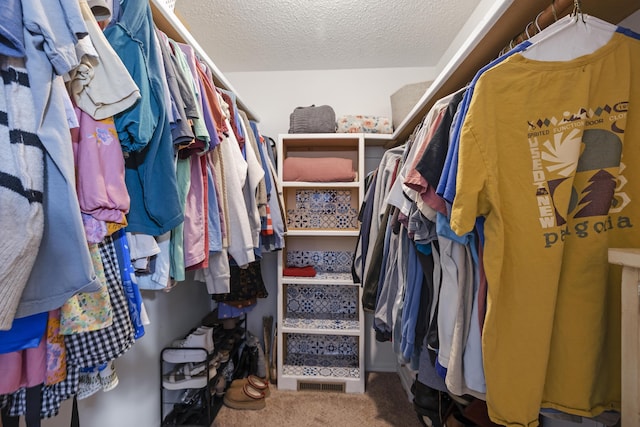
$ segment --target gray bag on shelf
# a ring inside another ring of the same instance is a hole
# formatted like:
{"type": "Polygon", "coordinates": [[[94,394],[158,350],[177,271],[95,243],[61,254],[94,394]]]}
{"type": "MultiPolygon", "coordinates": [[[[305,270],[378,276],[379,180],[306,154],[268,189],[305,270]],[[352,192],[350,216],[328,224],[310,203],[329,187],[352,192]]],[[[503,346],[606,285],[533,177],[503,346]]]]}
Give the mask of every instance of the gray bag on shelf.
{"type": "Polygon", "coordinates": [[[336,133],[336,118],[335,113],[332,107],[327,105],[318,106],[312,105],[308,107],[297,107],[290,115],[290,126],[289,133],[336,133]]]}

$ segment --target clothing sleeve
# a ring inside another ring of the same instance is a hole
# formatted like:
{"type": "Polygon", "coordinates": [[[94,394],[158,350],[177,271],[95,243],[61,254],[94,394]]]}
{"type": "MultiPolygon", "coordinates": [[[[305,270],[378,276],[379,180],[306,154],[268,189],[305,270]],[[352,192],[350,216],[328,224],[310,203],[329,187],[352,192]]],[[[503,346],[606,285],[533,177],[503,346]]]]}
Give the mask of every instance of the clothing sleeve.
{"type": "Polygon", "coordinates": [[[76,53],[75,45],[77,41],[77,36],[68,29],[63,11],[58,2],[42,2],[38,0],[22,0],[24,23],[24,27],[33,35],[35,43],[45,52],[57,75],[63,75],[76,67],[79,63],[76,53]]]}
{"type": "Polygon", "coordinates": [[[114,116],[119,138],[124,152],[140,151],[149,143],[157,126],[159,114],[154,104],[149,72],[140,47],[135,43],[126,43],[130,37],[120,26],[115,26],[108,32],[104,31],[107,38],[140,90],[141,99],[134,106],[114,116]]]}
{"type": "Polygon", "coordinates": [[[151,140],[159,124],[159,118],[167,113],[160,107],[163,101],[162,94],[158,88],[153,86],[154,78],[160,78],[160,70],[154,57],[155,53],[155,34],[153,30],[150,6],[147,1],[121,1],[122,14],[117,25],[107,27],[104,32],[107,39],[140,90],[141,99],[132,107],[114,116],[123,151],[130,152],[143,150],[151,140]]]}
{"type": "Polygon", "coordinates": [[[88,35],[88,33],[82,14],[78,0],[59,0],[60,7],[62,8],[67,26],[70,32],[76,37],[76,41],[83,38],[88,35]]]}
{"type": "Polygon", "coordinates": [[[477,216],[485,215],[490,211],[487,196],[488,176],[487,163],[473,126],[474,118],[471,110],[470,110],[461,130],[458,157],[458,164],[456,188],[456,194],[453,204],[450,223],[453,231],[460,236],[473,230],[477,216]]]}
{"type": "Polygon", "coordinates": [[[70,91],[77,106],[97,120],[109,118],[128,109],[140,99],[140,91],[122,62],[109,43],[90,10],[87,2],[81,1],[80,5],[89,35],[79,42],[85,41],[91,43],[95,50],[97,58],[86,57],[82,58],[82,62],[71,75],[70,91]]]}

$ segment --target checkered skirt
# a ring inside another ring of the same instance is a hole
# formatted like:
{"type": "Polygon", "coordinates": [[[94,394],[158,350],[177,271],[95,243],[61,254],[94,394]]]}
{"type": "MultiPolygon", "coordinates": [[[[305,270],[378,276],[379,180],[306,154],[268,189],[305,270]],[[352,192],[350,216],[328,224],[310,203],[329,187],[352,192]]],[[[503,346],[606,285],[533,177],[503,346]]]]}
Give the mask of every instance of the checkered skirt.
{"type": "MultiPolygon", "coordinates": [[[[107,237],[99,246],[113,311],[113,325],[99,330],[64,336],[67,355],[67,377],[61,383],[42,387],[42,399],[41,418],[47,418],[57,416],[62,401],[70,398],[77,393],[80,368],[100,365],[115,359],[125,353],[134,344],[134,330],[129,315],[128,307],[121,279],[117,256],[114,244],[111,237],[107,237]]],[[[8,407],[8,414],[12,416],[24,415],[26,411],[26,390],[23,388],[9,395],[0,395],[0,407],[8,407]]]]}

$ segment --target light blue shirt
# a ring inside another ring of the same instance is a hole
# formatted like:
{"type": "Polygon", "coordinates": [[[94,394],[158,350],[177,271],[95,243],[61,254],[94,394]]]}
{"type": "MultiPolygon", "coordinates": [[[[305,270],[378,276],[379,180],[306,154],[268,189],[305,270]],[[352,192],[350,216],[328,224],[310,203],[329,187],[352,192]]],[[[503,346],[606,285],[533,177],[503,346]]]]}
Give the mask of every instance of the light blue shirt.
{"type": "MultiPolygon", "coordinates": [[[[59,308],[72,296],[79,292],[95,292],[100,286],[94,270],[86,239],[75,186],[75,174],[71,139],[63,99],[68,96],[61,77],[54,77],[56,73],[66,73],[78,64],[75,54],[75,44],[77,40],[66,23],[63,10],[57,2],[42,2],[38,0],[24,0],[23,5],[25,24],[24,34],[26,53],[29,59],[26,64],[32,90],[39,137],[45,149],[44,230],[40,247],[30,276],[21,298],[16,317],[22,317],[59,308]],[[47,41],[46,49],[38,49],[45,37],[47,41]]],[[[68,7],[72,7],[72,3],[64,3],[68,7]]]]}

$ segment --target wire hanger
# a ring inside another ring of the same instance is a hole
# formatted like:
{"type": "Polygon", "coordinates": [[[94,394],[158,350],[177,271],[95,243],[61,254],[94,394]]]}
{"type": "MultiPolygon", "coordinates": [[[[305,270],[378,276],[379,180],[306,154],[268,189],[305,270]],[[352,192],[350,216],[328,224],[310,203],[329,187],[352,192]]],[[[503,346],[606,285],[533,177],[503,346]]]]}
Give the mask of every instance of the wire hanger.
{"type": "Polygon", "coordinates": [[[524,39],[522,41],[530,39],[531,35],[529,33],[529,28],[532,24],[533,26],[533,22],[529,22],[525,28],[525,32],[526,38],[522,38],[524,39]]]}
{"type": "Polygon", "coordinates": [[[583,21],[582,22],[586,24],[586,21],[582,10],[581,1],[579,0],[573,0],[574,6],[571,16],[575,16],[576,20],[577,23],[579,18],[583,21]]]}
{"type": "MultiPolygon", "coordinates": [[[[541,11],[536,17],[534,21],[535,27],[536,25],[537,33],[538,33],[542,31],[542,30],[539,24],[539,20],[540,16],[545,12],[543,11],[541,11]]],[[[554,15],[555,17],[555,14],[554,15]]]]}
{"type": "Polygon", "coordinates": [[[551,5],[551,10],[555,21],[558,21],[558,17],[557,12],[555,6],[555,0],[552,0],[551,5]]]}

